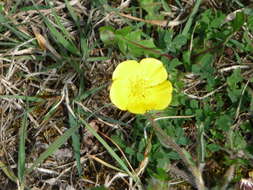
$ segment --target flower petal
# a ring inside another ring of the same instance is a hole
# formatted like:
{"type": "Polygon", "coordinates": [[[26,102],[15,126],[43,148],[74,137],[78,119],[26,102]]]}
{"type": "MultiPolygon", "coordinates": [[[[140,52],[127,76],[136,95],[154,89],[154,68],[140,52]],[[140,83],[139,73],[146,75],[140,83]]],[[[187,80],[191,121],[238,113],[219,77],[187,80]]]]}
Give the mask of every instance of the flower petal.
{"type": "Polygon", "coordinates": [[[162,62],[154,58],[145,58],[140,61],[141,69],[142,74],[145,79],[149,84],[151,86],[157,85],[163,82],[167,79],[168,75],[166,70],[162,62]]]}
{"type": "Polygon", "coordinates": [[[112,103],[117,107],[122,110],[127,110],[127,107],[129,99],[128,99],[130,92],[130,82],[127,80],[119,79],[121,80],[117,80],[113,81],[113,82],[110,89],[110,98],[112,103]]]}
{"type": "Polygon", "coordinates": [[[121,62],[116,68],[113,73],[112,79],[114,80],[119,79],[124,79],[129,78],[136,73],[139,69],[137,69],[141,66],[140,65],[137,61],[133,60],[129,60],[127,61],[121,62]]]}
{"type": "Polygon", "coordinates": [[[147,112],[145,111],[149,111],[145,108],[147,108],[143,98],[131,97],[129,102],[128,103],[127,110],[132,113],[137,114],[143,114],[147,112]]]}
{"type": "Polygon", "coordinates": [[[147,109],[150,110],[160,110],[164,109],[171,103],[172,97],[172,92],[173,88],[171,83],[167,80],[162,83],[158,85],[151,88],[146,89],[145,94],[147,94],[146,97],[146,101],[147,109]]]}

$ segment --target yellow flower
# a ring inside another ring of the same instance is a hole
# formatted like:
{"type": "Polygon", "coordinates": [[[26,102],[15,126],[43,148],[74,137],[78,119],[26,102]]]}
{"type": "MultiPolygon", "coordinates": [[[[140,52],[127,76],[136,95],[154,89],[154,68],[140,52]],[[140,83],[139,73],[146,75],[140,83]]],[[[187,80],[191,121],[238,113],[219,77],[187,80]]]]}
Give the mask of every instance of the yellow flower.
{"type": "Polygon", "coordinates": [[[112,80],[113,80],[112,85],[110,91],[110,98],[113,104],[122,110],[127,110],[130,112],[137,114],[143,114],[150,110],[161,110],[166,108],[170,104],[172,97],[172,87],[171,83],[167,79],[168,75],[164,67],[162,62],[156,59],[152,58],[144,58],[138,63],[137,61],[133,60],[124,61],[118,65],[113,73],[112,80]]]}

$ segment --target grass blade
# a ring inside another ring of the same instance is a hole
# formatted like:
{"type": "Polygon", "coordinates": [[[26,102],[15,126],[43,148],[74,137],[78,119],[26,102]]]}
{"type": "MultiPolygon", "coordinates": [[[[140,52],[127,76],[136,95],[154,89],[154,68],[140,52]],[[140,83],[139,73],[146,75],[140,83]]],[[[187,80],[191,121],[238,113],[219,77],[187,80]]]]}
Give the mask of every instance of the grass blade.
{"type": "Polygon", "coordinates": [[[22,2],[22,0],[18,0],[18,2],[17,0],[14,6],[13,6],[10,12],[11,14],[16,12],[16,11],[18,7],[22,2]]]}
{"type": "Polygon", "coordinates": [[[82,58],[85,59],[87,58],[86,62],[89,58],[88,56],[89,54],[89,50],[90,52],[88,45],[88,40],[83,36],[85,35],[80,35],[81,45],[82,58]]]}
{"type": "Polygon", "coordinates": [[[19,143],[18,160],[18,178],[20,182],[20,184],[23,184],[25,172],[25,142],[27,135],[27,113],[25,113],[23,117],[21,127],[19,131],[19,143]]]}
{"type": "Polygon", "coordinates": [[[202,122],[198,127],[197,125],[198,139],[198,160],[200,164],[203,164],[205,161],[205,151],[206,153],[205,147],[204,132],[204,126],[202,122]]]}
{"type": "Polygon", "coordinates": [[[0,13],[0,25],[2,25],[9,29],[12,32],[22,41],[28,40],[32,38],[31,37],[24,33],[19,31],[18,28],[13,27],[9,24],[8,23],[8,22],[12,23],[7,19],[6,19],[4,15],[0,13]]]}
{"type": "Polygon", "coordinates": [[[78,96],[73,100],[77,101],[82,101],[86,99],[88,97],[94,94],[107,87],[108,85],[108,83],[104,84],[99,87],[93,88],[89,90],[86,91],[78,96]]]}
{"type": "Polygon", "coordinates": [[[28,169],[27,170],[26,174],[30,173],[30,172],[40,164],[43,163],[44,160],[50,156],[66,142],[70,137],[71,136],[75,133],[79,126],[78,125],[76,126],[69,128],[71,129],[66,130],[64,134],[56,139],[41,155],[35,160],[32,166],[28,169]]]}
{"type": "Polygon", "coordinates": [[[61,103],[63,99],[62,97],[61,100],[57,101],[59,102],[54,103],[52,107],[43,118],[42,124],[45,124],[50,118],[57,110],[58,106],[60,106],[61,103]]]}
{"type": "Polygon", "coordinates": [[[45,22],[50,31],[50,32],[54,39],[58,42],[66,49],[70,52],[77,55],[80,55],[80,53],[78,49],[70,42],[67,40],[65,38],[51,23],[46,19],[45,22]]]}
{"type": "Polygon", "coordinates": [[[27,101],[36,102],[41,102],[45,101],[45,99],[37,97],[28,96],[14,95],[0,95],[0,100],[1,98],[14,99],[19,99],[27,101]]]}
{"type": "Polygon", "coordinates": [[[64,0],[67,8],[72,18],[75,22],[75,23],[79,28],[80,26],[80,21],[79,23],[78,18],[74,11],[72,6],[70,5],[68,0],[64,0]]]}
{"type": "Polygon", "coordinates": [[[0,160],[0,168],[3,172],[9,179],[15,183],[16,183],[18,179],[10,168],[7,167],[9,166],[7,166],[2,162],[0,160]]]}
{"type": "Polygon", "coordinates": [[[80,117],[80,121],[92,134],[93,135],[97,138],[97,139],[106,149],[109,153],[118,163],[124,171],[136,181],[139,181],[139,179],[136,179],[136,175],[135,177],[129,170],[126,164],[125,163],[115,152],[101,136],[100,138],[100,135],[87,123],[82,119],[80,117]]]}
{"type": "MultiPolygon", "coordinates": [[[[62,32],[64,37],[69,40],[70,43],[74,46],[76,45],[74,45],[72,40],[74,39],[73,36],[74,35],[72,35],[68,32],[64,26],[61,21],[61,17],[58,16],[54,7],[50,4],[48,0],[46,0],[47,4],[49,4],[52,11],[52,13],[55,19],[56,24],[59,28],[61,32],[62,32]]],[[[47,19],[45,16],[44,19],[47,19]]]]}
{"type": "Polygon", "coordinates": [[[188,34],[193,21],[193,19],[197,12],[199,8],[202,1],[203,0],[196,0],[195,6],[194,7],[185,26],[182,32],[183,35],[187,35],[188,34]]]}
{"type": "Polygon", "coordinates": [[[58,16],[54,11],[53,7],[51,7],[53,11],[52,12],[56,19],[57,24],[61,30],[62,31],[58,31],[50,22],[47,17],[46,17],[42,14],[39,11],[37,4],[32,0],[32,2],[34,6],[38,10],[39,14],[43,17],[45,23],[49,29],[50,32],[53,38],[56,42],[61,44],[65,49],[72,53],[76,55],[80,55],[80,51],[79,50],[74,44],[71,40],[69,41],[66,39],[71,39],[71,36],[64,27],[60,21],[59,17],[58,16]]]}
{"type": "MultiPolygon", "coordinates": [[[[74,155],[77,165],[77,170],[80,177],[82,174],[82,170],[80,158],[81,158],[80,155],[80,136],[78,132],[77,131],[73,133],[71,137],[72,139],[72,146],[74,151],[74,155]]],[[[69,111],[68,116],[69,114],[69,123],[72,129],[73,128],[77,128],[79,124],[78,124],[76,120],[69,111]]]]}
{"type": "Polygon", "coordinates": [[[97,157],[93,155],[89,155],[89,157],[95,160],[103,165],[116,171],[118,171],[124,173],[124,171],[108,163],[97,157]]]}

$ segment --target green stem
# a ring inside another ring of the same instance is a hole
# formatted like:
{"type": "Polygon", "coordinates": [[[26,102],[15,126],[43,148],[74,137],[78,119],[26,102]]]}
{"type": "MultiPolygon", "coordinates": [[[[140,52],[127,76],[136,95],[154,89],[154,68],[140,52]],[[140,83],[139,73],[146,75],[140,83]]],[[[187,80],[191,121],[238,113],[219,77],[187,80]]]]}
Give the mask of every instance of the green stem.
{"type": "Polygon", "coordinates": [[[188,157],[189,153],[183,148],[182,148],[171,139],[171,137],[167,135],[166,134],[154,120],[151,115],[146,115],[155,131],[158,138],[164,147],[170,148],[177,152],[179,156],[182,160],[185,165],[189,170],[194,178],[194,183],[195,183],[198,190],[205,190],[206,188],[204,184],[204,183],[201,172],[200,171],[195,165],[188,157]]]}

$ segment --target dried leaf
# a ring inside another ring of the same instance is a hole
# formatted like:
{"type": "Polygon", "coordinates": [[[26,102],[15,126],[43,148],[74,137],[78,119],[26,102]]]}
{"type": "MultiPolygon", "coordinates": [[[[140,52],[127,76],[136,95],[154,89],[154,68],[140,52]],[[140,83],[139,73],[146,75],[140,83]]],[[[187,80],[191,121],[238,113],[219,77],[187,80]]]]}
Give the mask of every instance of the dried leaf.
{"type": "Polygon", "coordinates": [[[42,50],[46,50],[46,40],[41,34],[36,32],[35,35],[36,38],[39,45],[42,50]]]}

